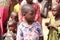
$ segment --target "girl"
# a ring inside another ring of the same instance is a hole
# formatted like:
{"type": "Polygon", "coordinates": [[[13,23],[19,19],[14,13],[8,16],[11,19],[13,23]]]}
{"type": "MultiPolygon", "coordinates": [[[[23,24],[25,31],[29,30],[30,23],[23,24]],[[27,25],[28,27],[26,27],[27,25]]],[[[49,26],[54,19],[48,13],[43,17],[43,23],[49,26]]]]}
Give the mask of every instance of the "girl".
{"type": "Polygon", "coordinates": [[[57,5],[53,6],[52,8],[53,18],[52,16],[48,25],[49,29],[49,33],[48,38],[47,40],[58,40],[58,37],[60,33],[60,5],[55,6],[57,5]]]}

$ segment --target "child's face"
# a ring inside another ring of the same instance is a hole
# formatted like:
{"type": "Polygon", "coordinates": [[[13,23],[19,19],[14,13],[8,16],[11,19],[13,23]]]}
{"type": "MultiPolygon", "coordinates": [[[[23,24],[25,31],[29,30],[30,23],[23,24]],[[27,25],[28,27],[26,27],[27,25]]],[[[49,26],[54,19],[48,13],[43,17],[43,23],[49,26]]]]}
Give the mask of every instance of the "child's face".
{"type": "Polygon", "coordinates": [[[9,28],[9,31],[13,31],[14,29],[12,25],[11,25],[7,28],[9,28]]]}
{"type": "Polygon", "coordinates": [[[54,16],[56,15],[58,11],[57,8],[53,8],[55,9],[52,9],[52,12],[54,16]]]}
{"type": "Polygon", "coordinates": [[[15,31],[16,27],[16,25],[10,25],[9,28],[10,31],[15,31]]]}
{"type": "Polygon", "coordinates": [[[13,12],[10,17],[11,17],[12,20],[16,20],[17,16],[16,12],[15,15],[13,12]]]}
{"type": "Polygon", "coordinates": [[[27,11],[25,15],[25,19],[28,21],[34,21],[34,17],[35,13],[33,12],[36,12],[32,9],[31,9],[27,11]]]}

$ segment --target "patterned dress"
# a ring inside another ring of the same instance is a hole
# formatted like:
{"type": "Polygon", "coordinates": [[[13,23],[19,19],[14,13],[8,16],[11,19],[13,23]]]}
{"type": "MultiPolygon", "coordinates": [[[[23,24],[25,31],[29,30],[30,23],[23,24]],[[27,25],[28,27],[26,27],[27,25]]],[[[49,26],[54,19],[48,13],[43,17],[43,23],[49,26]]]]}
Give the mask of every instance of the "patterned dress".
{"type": "Polygon", "coordinates": [[[17,32],[17,40],[39,40],[39,37],[43,36],[42,35],[42,31],[39,24],[37,23],[39,22],[35,22],[31,25],[30,26],[29,28],[27,24],[28,23],[22,22],[21,23],[18,27],[17,32]]]}

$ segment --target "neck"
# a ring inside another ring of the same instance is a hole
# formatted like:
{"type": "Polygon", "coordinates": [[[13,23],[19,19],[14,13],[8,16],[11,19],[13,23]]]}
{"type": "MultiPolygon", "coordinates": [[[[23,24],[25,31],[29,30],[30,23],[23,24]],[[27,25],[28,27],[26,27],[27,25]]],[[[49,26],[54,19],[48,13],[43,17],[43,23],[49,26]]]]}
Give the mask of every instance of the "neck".
{"type": "Polygon", "coordinates": [[[29,3],[27,4],[33,4],[33,2],[29,3]]]}
{"type": "Polygon", "coordinates": [[[24,18],[24,19],[22,20],[30,25],[35,21],[29,21],[24,18]]]}
{"type": "Polygon", "coordinates": [[[30,25],[35,21],[28,21],[27,23],[30,25]]]}

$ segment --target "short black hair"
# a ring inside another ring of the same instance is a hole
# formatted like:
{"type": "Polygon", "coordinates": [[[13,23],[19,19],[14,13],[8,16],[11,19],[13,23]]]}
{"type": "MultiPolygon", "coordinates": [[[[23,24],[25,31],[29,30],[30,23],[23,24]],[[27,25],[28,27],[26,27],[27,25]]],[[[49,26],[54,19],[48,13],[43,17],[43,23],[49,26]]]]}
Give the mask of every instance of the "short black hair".
{"type": "Polygon", "coordinates": [[[24,0],[18,0],[19,3],[23,1],[24,0]]]}
{"type": "Polygon", "coordinates": [[[29,4],[24,4],[26,5],[23,5],[21,9],[21,13],[24,15],[29,9],[33,9],[34,11],[34,7],[33,6],[29,4]]]}
{"type": "Polygon", "coordinates": [[[44,0],[38,0],[38,2],[42,2],[44,0]]]}

